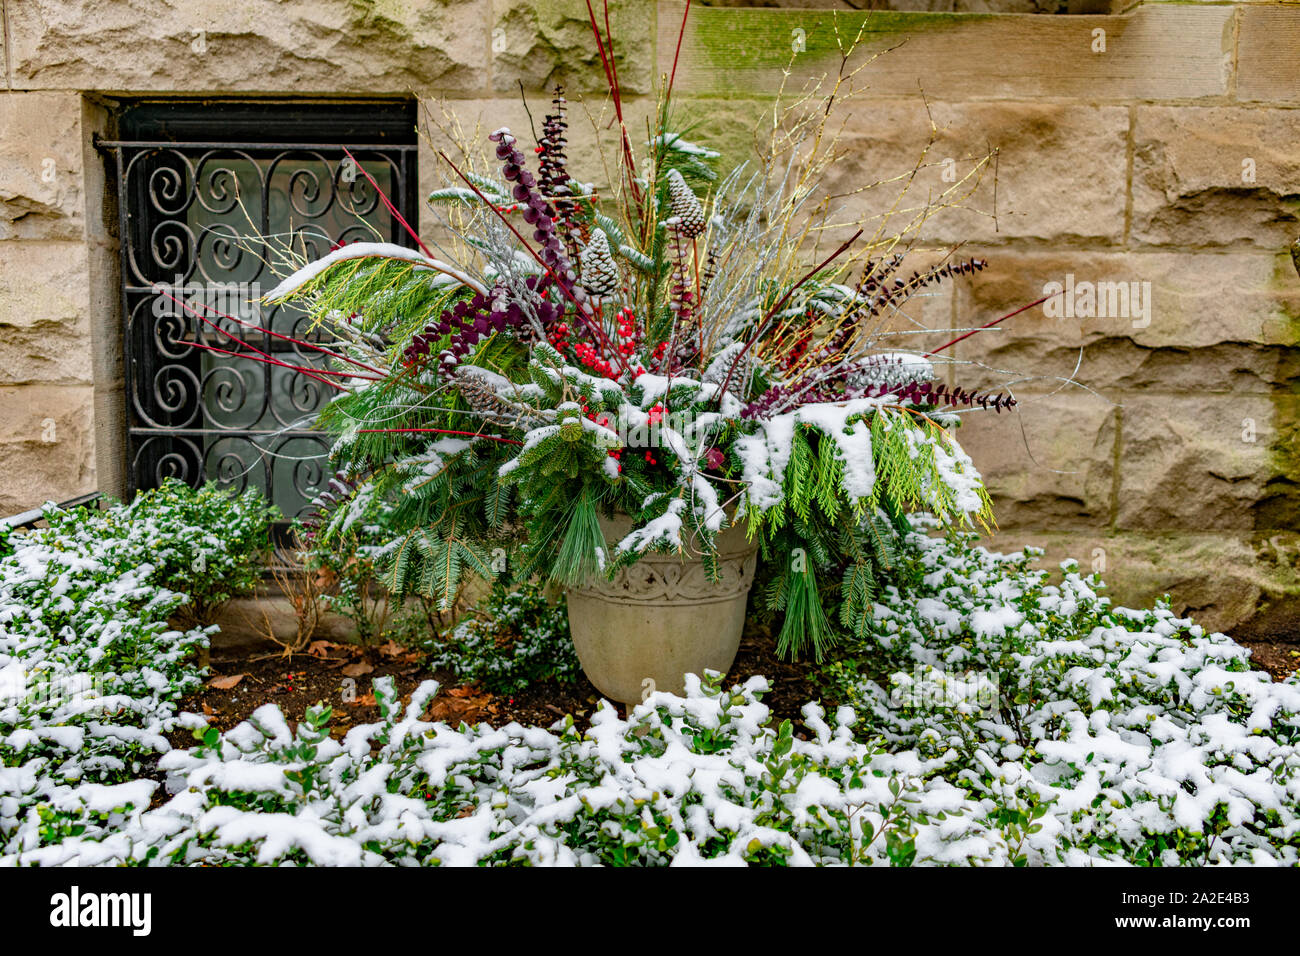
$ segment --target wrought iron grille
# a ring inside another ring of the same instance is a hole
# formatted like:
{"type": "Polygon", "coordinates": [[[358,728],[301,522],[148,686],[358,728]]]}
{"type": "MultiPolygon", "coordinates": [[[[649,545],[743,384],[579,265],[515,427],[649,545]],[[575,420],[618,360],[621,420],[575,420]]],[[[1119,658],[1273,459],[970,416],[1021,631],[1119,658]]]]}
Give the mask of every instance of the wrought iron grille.
{"type": "Polygon", "coordinates": [[[413,121],[407,125],[411,142],[367,142],[366,120],[343,130],[303,121],[302,106],[281,106],[295,140],[317,133],[321,141],[231,142],[216,134],[240,131],[248,122],[220,125],[220,109],[207,104],[188,115],[171,103],[166,115],[186,121],[159,124],[161,134],[194,133],[207,116],[221,127],[191,140],[119,139],[99,143],[114,157],[119,207],[121,298],[128,426],[127,456],[129,491],[152,487],[171,476],[197,485],[208,479],[239,490],[255,484],[287,518],[301,514],[326,478],[328,441],[310,425],[329,396],[317,382],[290,369],[247,358],[250,346],[290,365],[318,365],[318,354],[272,333],[312,341],[309,318],[296,306],[262,306],[259,300],[293,264],[321,256],[342,243],[365,239],[409,244],[409,239],[358,166],[365,169],[408,221],[415,221],[416,161],[413,121]],[[223,332],[233,332],[248,345],[238,344],[223,332]],[[225,350],[228,355],[198,347],[198,343],[225,350]]]}

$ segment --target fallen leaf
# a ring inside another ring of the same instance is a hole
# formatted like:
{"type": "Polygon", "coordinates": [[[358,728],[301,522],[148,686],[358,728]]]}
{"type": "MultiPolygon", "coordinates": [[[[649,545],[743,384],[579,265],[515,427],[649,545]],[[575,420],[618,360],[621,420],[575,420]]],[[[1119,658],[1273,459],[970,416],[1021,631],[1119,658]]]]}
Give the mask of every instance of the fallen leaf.
{"type": "Polygon", "coordinates": [[[209,683],[209,687],[220,690],[226,690],[231,689],[238,685],[245,675],[241,672],[240,674],[218,677],[212,679],[209,683]]]}
{"type": "Polygon", "coordinates": [[[422,719],[430,721],[441,721],[454,725],[460,722],[475,723],[480,719],[484,712],[495,713],[494,696],[488,693],[476,691],[473,685],[466,685],[461,687],[450,688],[436,698],[422,719]]]}
{"type": "Polygon", "coordinates": [[[313,642],[307,647],[306,651],[308,655],[321,659],[326,658],[335,645],[331,642],[323,640],[318,640],[313,642]]]}
{"type": "Polygon", "coordinates": [[[405,649],[391,639],[379,647],[379,651],[387,657],[398,657],[405,653],[405,649]]]}
{"type": "Polygon", "coordinates": [[[376,700],[373,693],[367,693],[350,702],[352,706],[376,706],[376,700]]]}
{"type": "Polygon", "coordinates": [[[358,677],[373,672],[374,666],[364,661],[359,661],[348,665],[343,668],[342,672],[345,676],[352,677],[358,677]]]}
{"type": "Polygon", "coordinates": [[[213,716],[216,712],[208,703],[204,702],[202,705],[202,710],[205,716],[213,716]]]}

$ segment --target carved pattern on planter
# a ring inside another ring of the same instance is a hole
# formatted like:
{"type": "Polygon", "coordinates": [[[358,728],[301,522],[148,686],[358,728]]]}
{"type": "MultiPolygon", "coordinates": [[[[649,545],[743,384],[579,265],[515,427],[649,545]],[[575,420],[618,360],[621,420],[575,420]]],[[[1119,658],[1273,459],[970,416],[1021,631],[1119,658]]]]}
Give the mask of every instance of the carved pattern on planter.
{"type": "Polygon", "coordinates": [[[627,604],[710,603],[725,601],[747,593],[752,583],[757,561],[757,550],[752,550],[740,556],[719,558],[720,579],[716,582],[710,579],[701,561],[681,561],[672,556],[647,555],[631,566],[619,570],[613,580],[597,579],[574,591],[593,598],[627,604]]]}

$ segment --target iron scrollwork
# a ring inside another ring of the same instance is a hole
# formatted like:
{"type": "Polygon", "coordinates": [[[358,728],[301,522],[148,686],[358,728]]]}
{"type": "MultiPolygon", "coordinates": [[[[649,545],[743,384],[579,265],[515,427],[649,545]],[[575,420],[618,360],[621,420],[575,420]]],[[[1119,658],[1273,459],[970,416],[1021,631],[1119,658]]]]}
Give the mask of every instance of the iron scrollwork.
{"type": "Polygon", "coordinates": [[[152,487],[170,476],[196,484],[211,479],[233,488],[259,486],[287,517],[303,512],[326,476],[327,439],[310,428],[316,413],[329,398],[315,381],[291,371],[239,357],[244,348],[225,334],[236,329],[248,345],[300,365],[319,363],[318,354],[271,334],[306,337],[310,324],[301,310],[291,306],[264,307],[258,300],[293,263],[319,257],[342,243],[379,236],[402,244],[408,239],[388,211],[370,177],[399,209],[410,209],[415,146],[348,147],[356,163],[340,147],[253,143],[223,145],[125,141],[108,143],[117,161],[130,481],[132,489],[152,487]],[[197,347],[196,342],[228,351],[226,355],[197,347]]]}

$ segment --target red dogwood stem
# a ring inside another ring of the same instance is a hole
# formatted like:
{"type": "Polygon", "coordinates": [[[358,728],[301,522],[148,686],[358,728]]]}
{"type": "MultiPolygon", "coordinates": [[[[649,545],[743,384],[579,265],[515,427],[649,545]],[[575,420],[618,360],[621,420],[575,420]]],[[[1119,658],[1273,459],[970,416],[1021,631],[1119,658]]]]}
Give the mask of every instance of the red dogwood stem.
{"type": "MultiPolygon", "coordinates": [[[[375,373],[379,377],[373,380],[380,380],[385,374],[382,370],[338,352],[308,341],[277,332],[267,327],[258,326],[244,321],[235,316],[224,313],[205,303],[200,303],[203,307],[222,318],[233,322],[241,327],[264,333],[274,338],[320,352],[331,357],[375,373]]],[[[167,292],[158,292],[164,297],[170,299],[201,320],[213,326],[219,333],[248,348],[255,349],[251,344],[222,329],[182,300],[167,292]]],[[[351,377],[350,373],[334,373],[351,377]]],[[[354,376],[366,378],[370,376],[354,376]]]]}
{"type": "Polygon", "coordinates": [[[975,329],[969,331],[925,354],[926,357],[934,355],[976,333],[994,326],[1009,318],[1019,314],[1044,302],[1053,297],[1063,293],[1057,292],[1045,296],[1016,310],[975,329]]]}
{"type": "Polygon", "coordinates": [[[287,368],[297,372],[341,392],[348,392],[346,388],[337,383],[321,377],[314,373],[319,370],[308,370],[307,368],[279,361],[263,354],[250,354],[237,352],[208,345],[196,341],[187,343],[190,346],[220,354],[243,358],[265,364],[287,368]]]}
{"type": "Polygon", "coordinates": [[[375,190],[387,209],[395,219],[417,243],[426,256],[431,259],[436,258],[411,226],[391,202],[372,176],[355,158],[347,148],[343,146],[343,151],[362,173],[375,190]]]}

